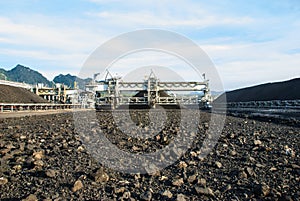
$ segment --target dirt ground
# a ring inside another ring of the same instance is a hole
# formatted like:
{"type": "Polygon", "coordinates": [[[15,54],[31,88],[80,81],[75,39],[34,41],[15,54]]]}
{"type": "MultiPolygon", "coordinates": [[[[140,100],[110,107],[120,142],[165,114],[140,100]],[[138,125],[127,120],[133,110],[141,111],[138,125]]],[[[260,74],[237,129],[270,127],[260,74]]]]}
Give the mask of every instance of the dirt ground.
{"type": "MultiPolygon", "coordinates": [[[[232,117],[228,116],[220,137],[216,146],[204,159],[199,158],[200,150],[210,124],[210,113],[201,113],[197,134],[190,148],[173,164],[153,174],[132,174],[122,173],[100,163],[89,150],[83,142],[81,134],[76,132],[72,113],[57,113],[59,114],[37,115],[0,119],[0,154],[1,158],[0,181],[0,200],[149,200],[295,200],[300,200],[300,130],[299,125],[288,125],[278,122],[232,117]]],[[[107,111],[98,112],[96,116],[92,111],[81,113],[87,117],[95,115],[95,121],[81,121],[82,125],[99,125],[104,134],[111,142],[121,149],[130,153],[137,154],[154,152],[171,143],[177,134],[178,121],[180,121],[180,115],[175,111],[170,110],[166,114],[170,117],[160,132],[154,136],[146,139],[135,138],[124,135],[116,125],[111,112],[107,111]]],[[[147,117],[147,110],[143,111],[133,111],[131,115],[137,125],[145,129],[149,127],[147,117]]],[[[99,134],[95,128],[95,135],[99,134]]]]}

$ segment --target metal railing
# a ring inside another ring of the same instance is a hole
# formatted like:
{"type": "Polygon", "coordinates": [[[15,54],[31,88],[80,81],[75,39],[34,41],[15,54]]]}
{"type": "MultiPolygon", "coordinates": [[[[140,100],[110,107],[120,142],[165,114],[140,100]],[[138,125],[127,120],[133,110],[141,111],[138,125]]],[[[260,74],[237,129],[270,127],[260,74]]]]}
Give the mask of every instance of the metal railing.
{"type": "Polygon", "coordinates": [[[147,98],[143,97],[123,97],[118,100],[120,100],[120,104],[147,104],[148,102],[147,103],[147,98]]]}
{"type": "Polygon", "coordinates": [[[0,103],[0,112],[11,111],[11,112],[15,111],[34,110],[49,110],[66,109],[78,109],[82,108],[82,105],[80,104],[61,104],[43,103],[0,103]]]}
{"type": "Polygon", "coordinates": [[[219,103],[214,103],[212,104],[219,107],[236,108],[252,108],[271,109],[300,109],[300,100],[273,100],[271,101],[257,101],[241,102],[237,102],[219,103]]]}

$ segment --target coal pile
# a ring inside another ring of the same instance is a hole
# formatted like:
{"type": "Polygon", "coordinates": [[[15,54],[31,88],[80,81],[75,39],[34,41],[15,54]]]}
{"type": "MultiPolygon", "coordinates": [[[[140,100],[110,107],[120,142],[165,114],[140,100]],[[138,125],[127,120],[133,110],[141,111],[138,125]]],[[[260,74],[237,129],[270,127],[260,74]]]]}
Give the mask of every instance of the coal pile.
{"type": "Polygon", "coordinates": [[[47,101],[35,94],[26,89],[22,88],[5,85],[0,85],[0,103],[47,103],[47,101]]]}
{"type": "MultiPolygon", "coordinates": [[[[145,97],[145,95],[148,95],[148,91],[146,90],[142,90],[140,91],[133,96],[134,97],[145,97]]],[[[170,96],[166,91],[160,90],[158,92],[158,96],[161,97],[170,97],[170,96]]]]}
{"type": "MultiPolygon", "coordinates": [[[[206,158],[202,159],[198,157],[201,144],[209,127],[210,113],[201,113],[197,136],[190,149],[175,163],[154,174],[126,174],[115,171],[98,163],[89,153],[77,134],[74,130],[74,123],[72,114],[61,114],[5,119],[0,119],[0,154],[1,158],[0,181],[0,200],[6,200],[148,200],[280,200],[300,200],[300,160],[299,149],[300,129],[296,125],[292,126],[233,117],[227,117],[224,129],[215,148],[206,158]]],[[[176,111],[170,111],[173,120],[158,134],[151,138],[144,140],[129,138],[119,132],[109,111],[97,112],[97,118],[102,129],[106,134],[110,141],[122,149],[132,153],[151,152],[161,148],[174,138],[179,117],[176,111]]],[[[135,112],[134,110],[131,114],[136,123],[145,127],[147,122],[143,117],[143,111],[135,112]]]]}
{"type": "MultiPolygon", "coordinates": [[[[294,79],[282,82],[268,83],[251,87],[244,88],[231,91],[227,92],[226,93],[227,102],[239,102],[256,101],[260,101],[283,100],[299,100],[300,98],[300,92],[299,88],[300,84],[300,78],[295,78],[297,79],[294,79]]],[[[221,101],[222,103],[222,97],[216,99],[215,102],[221,101]]],[[[224,93],[223,95],[220,96],[224,96],[224,93]]]]}

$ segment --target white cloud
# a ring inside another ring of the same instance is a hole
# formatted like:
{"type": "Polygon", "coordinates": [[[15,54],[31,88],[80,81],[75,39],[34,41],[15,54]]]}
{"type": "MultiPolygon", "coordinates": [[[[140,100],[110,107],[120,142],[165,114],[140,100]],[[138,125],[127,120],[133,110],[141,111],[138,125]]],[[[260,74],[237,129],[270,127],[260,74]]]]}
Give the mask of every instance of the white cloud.
{"type": "Polygon", "coordinates": [[[88,56],[95,48],[107,38],[106,36],[99,34],[99,32],[93,31],[93,27],[90,26],[89,29],[84,29],[85,25],[84,21],[78,20],[78,24],[74,25],[69,20],[53,18],[39,15],[33,15],[23,19],[21,18],[16,19],[0,16],[0,52],[3,57],[15,60],[11,63],[29,63],[35,66],[40,66],[40,71],[48,77],[49,80],[54,78],[53,69],[56,69],[57,73],[62,72],[68,72],[77,73],[88,56]],[[82,26],[78,26],[79,23],[82,26]]]}
{"type": "Polygon", "coordinates": [[[284,38],[280,40],[262,43],[226,44],[228,45],[210,45],[202,47],[210,56],[215,63],[226,89],[232,89],[273,81],[286,80],[295,77],[300,77],[299,69],[300,63],[300,57],[296,54],[285,54],[284,50],[294,46],[300,45],[300,42],[290,41],[284,38]]]}
{"type": "Polygon", "coordinates": [[[219,25],[240,25],[244,26],[255,21],[249,17],[242,17],[238,18],[228,17],[222,17],[219,15],[214,14],[206,15],[199,14],[186,17],[182,17],[171,14],[169,15],[156,15],[155,13],[146,11],[132,12],[122,12],[104,11],[97,13],[88,13],[88,15],[97,17],[109,24],[117,24],[120,26],[124,26],[135,27],[140,26],[145,27],[149,26],[158,27],[156,26],[163,27],[174,27],[187,26],[195,28],[196,27],[197,29],[207,27],[219,25]]]}
{"type": "MultiPolygon", "coordinates": [[[[118,0],[109,1],[99,0],[86,0],[96,3],[94,9],[84,10],[73,19],[68,16],[64,17],[47,14],[26,13],[13,16],[0,15],[0,53],[7,58],[11,58],[16,63],[23,63],[22,59],[25,58],[33,63],[45,64],[49,69],[44,68],[42,73],[52,78],[56,71],[61,72],[77,72],[89,54],[97,47],[110,38],[121,33],[138,29],[149,28],[169,29],[188,36],[199,44],[215,63],[227,89],[231,89],[278,79],[288,79],[297,75],[299,67],[299,54],[288,55],[289,50],[296,49],[300,47],[299,34],[299,17],[291,21],[288,17],[275,15],[264,18],[254,12],[250,14],[224,7],[224,13],[220,7],[216,10],[213,6],[201,2],[181,1],[160,0],[152,1],[138,1],[130,0],[125,2],[118,0]],[[229,31],[236,31],[238,36],[233,33],[226,34],[228,27],[234,29],[229,31]],[[269,41],[267,42],[254,42],[259,41],[269,41]],[[202,35],[206,38],[201,39],[202,35]]],[[[137,62],[146,65],[155,64],[146,58],[125,59],[123,65],[133,65],[137,62]]],[[[176,60],[157,58],[157,64],[174,64],[176,60]]],[[[190,72],[181,72],[183,76],[189,76],[190,72]]],[[[225,7],[225,3],[220,3],[225,7]]]]}
{"type": "Polygon", "coordinates": [[[92,40],[99,39],[103,41],[104,37],[94,34],[89,30],[84,31],[82,28],[78,27],[70,26],[66,26],[69,22],[62,23],[63,25],[58,24],[57,26],[53,26],[49,25],[51,18],[42,17],[45,21],[41,22],[39,18],[34,19],[34,15],[31,20],[29,18],[25,21],[19,20],[16,22],[8,18],[0,17],[0,22],[1,26],[0,33],[5,43],[9,43],[15,45],[23,45],[29,47],[41,47],[52,48],[57,50],[74,51],[80,51],[85,50],[92,47],[92,40]]]}

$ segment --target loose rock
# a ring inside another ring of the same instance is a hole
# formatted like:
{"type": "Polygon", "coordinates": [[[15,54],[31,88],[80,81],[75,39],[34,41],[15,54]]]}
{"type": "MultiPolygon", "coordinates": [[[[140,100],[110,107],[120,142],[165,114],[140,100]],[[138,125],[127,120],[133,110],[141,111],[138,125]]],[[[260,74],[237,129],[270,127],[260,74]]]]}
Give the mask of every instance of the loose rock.
{"type": "Polygon", "coordinates": [[[50,169],[46,171],[45,174],[49,177],[51,178],[56,176],[57,171],[50,169]]]}
{"type": "Polygon", "coordinates": [[[197,179],[197,175],[195,174],[193,175],[188,177],[187,181],[190,183],[192,183],[197,179]]]}
{"type": "Polygon", "coordinates": [[[31,194],[26,198],[21,201],[38,201],[37,197],[35,196],[37,195],[31,194]]]}
{"type": "Polygon", "coordinates": [[[236,156],[237,154],[237,152],[233,150],[231,151],[230,152],[231,157],[232,156],[236,156]]]}
{"type": "Polygon", "coordinates": [[[172,198],[173,196],[173,195],[169,190],[165,190],[162,195],[168,197],[168,198],[172,198]]]}
{"type": "Polygon", "coordinates": [[[181,194],[178,194],[176,200],[177,201],[186,201],[187,200],[185,195],[181,194]]]}
{"type": "Polygon", "coordinates": [[[109,180],[109,176],[108,174],[104,172],[103,168],[101,168],[98,170],[97,171],[95,175],[95,182],[104,183],[108,181],[109,180]]]}
{"type": "Polygon", "coordinates": [[[35,152],[33,153],[33,157],[37,160],[41,160],[42,159],[44,155],[43,156],[43,151],[38,151],[40,152],[35,152]]]}
{"type": "Polygon", "coordinates": [[[214,196],[214,193],[212,189],[208,188],[195,187],[196,192],[201,195],[205,195],[214,196]]]}
{"type": "Polygon", "coordinates": [[[199,183],[200,185],[205,187],[206,185],[206,180],[204,178],[200,178],[198,181],[198,185],[199,183]]]}
{"type": "Polygon", "coordinates": [[[183,178],[179,178],[181,179],[178,179],[172,182],[173,185],[176,186],[180,186],[184,183],[183,178]]]}
{"type": "Polygon", "coordinates": [[[73,188],[72,189],[73,192],[75,192],[83,188],[83,183],[79,180],[77,180],[74,184],[73,188]]]}
{"type": "Polygon", "coordinates": [[[217,168],[221,168],[222,167],[222,163],[221,163],[217,161],[216,163],[215,161],[215,164],[217,168]]]}
{"type": "Polygon", "coordinates": [[[177,166],[182,169],[187,167],[188,166],[184,161],[180,161],[179,165],[177,166]]]}
{"type": "Polygon", "coordinates": [[[250,176],[254,176],[255,174],[252,168],[248,167],[247,166],[246,171],[247,175],[250,176]]]}
{"type": "Polygon", "coordinates": [[[254,145],[261,145],[263,143],[259,140],[254,140],[254,145]]]}
{"type": "Polygon", "coordinates": [[[116,195],[117,194],[122,193],[124,193],[125,189],[125,187],[122,187],[115,190],[116,195]]]}
{"type": "Polygon", "coordinates": [[[0,177],[0,185],[4,185],[8,183],[8,179],[4,177],[0,177]]]}

